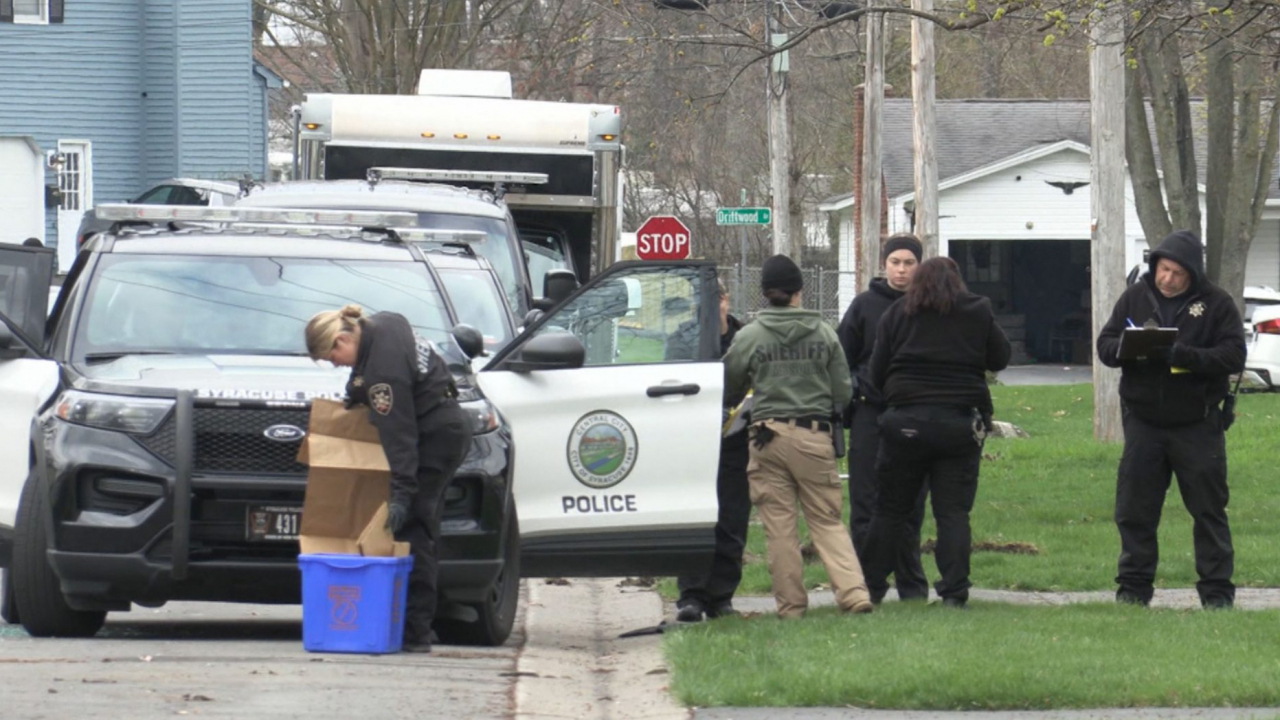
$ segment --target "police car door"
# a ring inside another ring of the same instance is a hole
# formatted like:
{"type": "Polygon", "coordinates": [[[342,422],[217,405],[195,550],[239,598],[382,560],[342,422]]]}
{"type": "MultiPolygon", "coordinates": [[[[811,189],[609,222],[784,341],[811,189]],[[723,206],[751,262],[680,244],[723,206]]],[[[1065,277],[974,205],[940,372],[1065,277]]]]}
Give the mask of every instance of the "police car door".
{"type": "Polygon", "coordinates": [[[719,340],[718,297],[714,264],[700,261],[619,263],[595,278],[529,328],[478,374],[479,384],[512,429],[515,464],[513,483],[521,530],[524,576],[583,576],[674,573],[705,567],[711,555],[717,508],[716,488],[724,370],[717,357],[719,340]]]}
{"type": "Polygon", "coordinates": [[[7,565],[20,494],[29,470],[31,423],[37,409],[44,404],[58,387],[58,368],[56,363],[42,357],[42,348],[55,255],[52,249],[0,244],[0,565],[7,565]]]}

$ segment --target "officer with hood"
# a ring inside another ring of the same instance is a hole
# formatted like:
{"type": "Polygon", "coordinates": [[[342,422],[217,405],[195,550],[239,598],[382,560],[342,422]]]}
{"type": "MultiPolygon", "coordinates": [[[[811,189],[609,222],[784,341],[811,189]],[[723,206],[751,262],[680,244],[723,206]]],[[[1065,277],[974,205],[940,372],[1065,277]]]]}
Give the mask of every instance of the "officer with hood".
{"type": "Polygon", "coordinates": [[[1240,315],[1231,296],[1205,278],[1202,241],[1190,231],[1176,231],[1165,238],[1150,255],[1148,272],[1122,294],[1096,342],[1101,363],[1122,369],[1120,389],[1125,444],[1118,471],[1115,517],[1121,541],[1117,579],[1117,601],[1147,605],[1151,601],[1158,556],[1157,529],[1172,473],[1175,477],[1185,506],[1192,517],[1198,595],[1206,608],[1230,608],[1234,603],[1233,550],[1226,510],[1228,495],[1223,403],[1228,395],[1230,375],[1245,370],[1246,348],[1240,315]],[[1139,360],[1119,360],[1121,338],[1126,326],[1177,327],[1176,343],[1139,360]]]}
{"type": "MultiPolygon", "coordinates": [[[[876,463],[881,444],[878,422],[884,407],[882,395],[870,382],[869,364],[876,341],[879,322],[885,311],[905,293],[921,261],[923,249],[919,240],[910,233],[899,233],[886,238],[881,253],[884,276],[872,279],[868,289],[857,295],[848,307],[837,331],[854,383],[854,397],[846,414],[850,435],[848,462],[850,509],[849,527],[855,550],[865,562],[865,545],[878,498],[876,463]]],[[[921,564],[920,539],[928,483],[920,493],[914,511],[903,528],[904,535],[894,567],[895,582],[900,599],[928,599],[928,582],[921,564]]]]}
{"type": "Polygon", "coordinates": [[[782,254],[767,259],[762,268],[762,291],[770,306],[739,331],[725,357],[726,397],[731,403],[753,390],[748,474],[749,492],[765,531],[768,566],[779,617],[800,618],[807,609],[807,594],[803,584],[803,567],[797,530],[797,501],[803,510],[814,544],[830,578],[838,607],[847,612],[871,612],[872,605],[852,543],[841,519],[843,500],[832,435],[832,410],[846,406],[852,395],[848,366],[835,333],[818,312],[801,309],[802,273],[794,262],[782,254]]]}

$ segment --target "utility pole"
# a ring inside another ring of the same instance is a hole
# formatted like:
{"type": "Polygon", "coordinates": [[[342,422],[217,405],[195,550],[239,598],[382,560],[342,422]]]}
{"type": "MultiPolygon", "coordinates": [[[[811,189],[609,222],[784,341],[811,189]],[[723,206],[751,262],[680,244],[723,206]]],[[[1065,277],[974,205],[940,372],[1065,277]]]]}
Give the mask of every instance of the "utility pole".
{"type": "MultiPolygon", "coordinates": [[[[1091,131],[1091,185],[1092,242],[1091,257],[1092,337],[1096,338],[1123,290],[1125,271],[1125,149],[1125,107],[1124,9],[1118,4],[1110,4],[1095,11],[1091,19],[1090,81],[1091,131]]],[[[1123,439],[1118,393],[1119,371],[1102,365],[1095,354],[1093,364],[1094,434],[1096,440],[1117,442],[1123,439]]]]}
{"type": "MultiPolygon", "coordinates": [[[[863,158],[861,185],[861,197],[855,198],[859,215],[859,246],[857,250],[856,280],[859,290],[866,289],[880,266],[881,228],[882,133],[884,90],[884,13],[872,13],[867,16],[867,32],[864,101],[863,158]]],[[[881,6],[884,0],[868,0],[868,7],[881,6]]]]}
{"type": "MultiPolygon", "coordinates": [[[[774,254],[785,254],[798,261],[793,244],[790,223],[791,153],[787,99],[788,52],[771,55],[768,67],[767,86],[768,125],[773,215],[772,232],[772,249],[774,254]]],[[[772,49],[788,41],[786,33],[775,33],[773,14],[776,3],[772,0],[767,0],[765,19],[765,41],[772,49]]]]}
{"type": "MultiPolygon", "coordinates": [[[[922,243],[925,257],[937,256],[939,250],[938,172],[936,158],[936,113],[935,109],[936,61],[933,22],[915,16],[912,20],[912,67],[914,186],[914,232],[922,243]]],[[[912,9],[931,14],[934,4],[933,0],[912,0],[912,9]]]]}

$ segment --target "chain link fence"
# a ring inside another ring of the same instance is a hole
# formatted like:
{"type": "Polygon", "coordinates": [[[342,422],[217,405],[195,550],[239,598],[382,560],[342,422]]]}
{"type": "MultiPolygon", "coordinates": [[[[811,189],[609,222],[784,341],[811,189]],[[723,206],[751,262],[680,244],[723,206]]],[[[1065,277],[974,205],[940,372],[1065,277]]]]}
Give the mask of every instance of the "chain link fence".
{"type": "MultiPolygon", "coordinates": [[[[730,312],[745,322],[750,322],[767,304],[761,293],[761,267],[747,267],[741,273],[738,266],[722,266],[717,268],[719,277],[728,291],[730,299],[730,312]]],[[[818,311],[833,328],[838,325],[845,309],[839,303],[840,271],[814,268],[802,268],[804,283],[802,306],[806,309],[818,311]]]]}

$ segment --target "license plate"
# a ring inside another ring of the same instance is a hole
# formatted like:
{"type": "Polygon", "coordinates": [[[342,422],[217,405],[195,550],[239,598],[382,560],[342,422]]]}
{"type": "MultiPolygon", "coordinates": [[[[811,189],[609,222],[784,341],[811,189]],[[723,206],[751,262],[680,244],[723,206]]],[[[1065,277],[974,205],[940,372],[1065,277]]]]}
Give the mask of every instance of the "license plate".
{"type": "Polygon", "coordinates": [[[292,541],[297,540],[300,526],[301,508],[297,506],[247,505],[246,510],[246,520],[245,527],[246,539],[253,542],[266,541],[292,541]]]}

